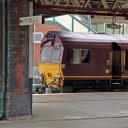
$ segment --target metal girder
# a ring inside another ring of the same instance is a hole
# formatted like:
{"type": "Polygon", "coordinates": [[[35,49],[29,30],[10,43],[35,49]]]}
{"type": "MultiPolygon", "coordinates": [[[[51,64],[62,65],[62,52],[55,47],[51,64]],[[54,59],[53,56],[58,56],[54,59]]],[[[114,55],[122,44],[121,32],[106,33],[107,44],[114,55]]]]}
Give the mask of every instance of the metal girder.
{"type": "Polygon", "coordinates": [[[117,6],[120,5],[124,5],[122,8],[128,3],[128,0],[33,0],[38,6],[38,4],[41,5],[49,5],[53,6],[55,5],[64,6],[68,6],[81,7],[86,8],[88,4],[89,5],[92,5],[92,9],[95,8],[96,8],[100,5],[103,5],[102,9],[103,8],[107,8],[111,9],[119,7],[117,6]],[[114,6],[111,8],[111,6],[109,6],[110,4],[114,6]]]}
{"type": "Polygon", "coordinates": [[[89,5],[90,1],[91,0],[87,0],[86,3],[84,0],[84,3],[82,7],[86,7],[85,8],[89,5]]]}
{"type": "Polygon", "coordinates": [[[128,16],[128,0],[33,0],[34,2],[34,9],[36,10],[40,10],[51,13],[59,13],[63,12],[62,13],[85,14],[90,14],[96,13],[98,15],[102,14],[109,15],[121,15],[128,16]]]}
{"type": "Polygon", "coordinates": [[[108,10],[109,7],[106,1],[107,0],[101,0],[102,3],[105,9],[106,7],[108,10]]]}

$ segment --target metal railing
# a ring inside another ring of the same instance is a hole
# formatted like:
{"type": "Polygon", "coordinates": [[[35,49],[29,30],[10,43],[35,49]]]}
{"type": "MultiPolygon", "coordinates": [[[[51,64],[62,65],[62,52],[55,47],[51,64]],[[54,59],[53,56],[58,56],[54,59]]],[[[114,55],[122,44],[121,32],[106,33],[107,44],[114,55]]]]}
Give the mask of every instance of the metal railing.
{"type": "Polygon", "coordinates": [[[88,23],[90,20],[90,16],[87,16],[88,18],[87,24],[80,19],[78,19],[80,18],[75,16],[77,15],[64,15],[62,16],[58,16],[47,19],[45,21],[46,24],[54,24],[58,26],[64,30],[67,31],[78,32],[76,31],[83,32],[96,33],[96,31],[92,29],[90,23],[88,23]]]}

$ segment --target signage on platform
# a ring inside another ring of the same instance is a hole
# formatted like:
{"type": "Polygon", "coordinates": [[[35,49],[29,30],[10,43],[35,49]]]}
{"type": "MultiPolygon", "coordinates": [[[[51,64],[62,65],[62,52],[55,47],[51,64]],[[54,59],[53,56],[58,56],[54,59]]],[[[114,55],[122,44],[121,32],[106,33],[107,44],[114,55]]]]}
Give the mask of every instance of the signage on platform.
{"type": "Polygon", "coordinates": [[[38,24],[42,24],[42,15],[38,15],[40,16],[36,16],[24,17],[20,17],[19,21],[19,25],[22,25],[20,26],[25,25],[29,25],[38,24]]]}

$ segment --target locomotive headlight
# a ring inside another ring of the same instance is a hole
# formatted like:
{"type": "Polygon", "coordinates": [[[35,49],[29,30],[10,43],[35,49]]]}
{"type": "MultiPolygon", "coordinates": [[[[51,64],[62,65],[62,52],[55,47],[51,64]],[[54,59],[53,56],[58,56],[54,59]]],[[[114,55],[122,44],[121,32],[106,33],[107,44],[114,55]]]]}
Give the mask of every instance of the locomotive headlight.
{"type": "Polygon", "coordinates": [[[56,77],[54,79],[55,82],[60,82],[60,78],[56,77]]]}
{"type": "Polygon", "coordinates": [[[39,78],[42,82],[44,80],[44,76],[41,74],[39,77],[39,78]]]}
{"type": "Polygon", "coordinates": [[[39,79],[42,80],[42,78],[43,77],[39,76],[39,79]]]}

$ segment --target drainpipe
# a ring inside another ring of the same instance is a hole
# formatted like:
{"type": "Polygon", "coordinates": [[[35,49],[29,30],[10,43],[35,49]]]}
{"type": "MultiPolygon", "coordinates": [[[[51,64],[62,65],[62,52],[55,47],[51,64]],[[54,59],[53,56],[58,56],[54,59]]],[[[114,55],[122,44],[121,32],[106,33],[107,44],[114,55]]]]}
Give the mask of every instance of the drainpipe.
{"type": "Polygon", "coordinates": [[[2,62],[3,66],[2,81],[2,90],[0,98],[1,96],[1,101],[0,99],[1,103],[0,104],[1,104],[1,108],[0,119],[2,119],[5,115],[5,105],[6,91],[6,64],[7,66],[6,57],[7,59],[6,52],[7,54],[6,45],[6,3],[7,1],[6,0],[2,0],[2,38],[3,52],[3,58],[2,56],[3,60],[2,62]]]}

